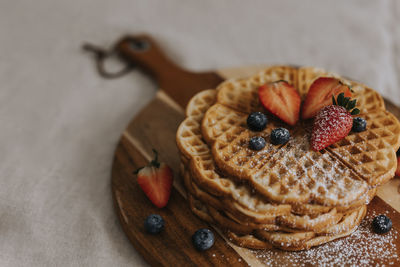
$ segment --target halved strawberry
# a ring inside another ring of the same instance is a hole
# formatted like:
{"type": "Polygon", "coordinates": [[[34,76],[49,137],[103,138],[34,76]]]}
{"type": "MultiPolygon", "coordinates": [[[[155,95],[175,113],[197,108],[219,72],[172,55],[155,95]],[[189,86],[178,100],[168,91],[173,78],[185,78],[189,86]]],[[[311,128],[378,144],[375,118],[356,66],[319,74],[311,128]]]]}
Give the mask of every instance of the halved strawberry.
{"type": "Polygon", "coordinates": [[[398,156],[397,159],[397,168],[395,174],[397,177],[400,177],[400,156],[398,156]]]}
{"type": "Polygon", "coordinates": [[[351,92],[348,86],[344,84],[339,80],[335,78],[331,77],[320,77],[314,81],[310,88],[302,107],[302,119],[308,119],[314,117],[320,109],[324,107],[332,104],[332,95],[336,98],[339,94],[343,92],[345,97],[351,97],[351,92]]]}
{"type": "Polygon", "coordinates": [[[262,104],[267,110],[275,115],[281,119],[285,122],[291,125],[295,125],[299,119],[299,114],[301,101],[300,97],[298,93],[294,88],[294,87],[284,80],[279,80],[281,81],[271,82],[266,84],[259,87],[259,98],[262,104]]]}
{"type": "Polygon", "coordinates": [[[150,162],[150,164],[137,170],[134,174],[137,174],[137,181],[139,185],[146,195],[155,206],[162,208],[166,206],[168,202],[170,196],[173,179],[173,175],[172,171],[170,167],[164,163],[158,162],[158,156],[157,151],[153,150],[155,154],[155,158],[150,162]]]}

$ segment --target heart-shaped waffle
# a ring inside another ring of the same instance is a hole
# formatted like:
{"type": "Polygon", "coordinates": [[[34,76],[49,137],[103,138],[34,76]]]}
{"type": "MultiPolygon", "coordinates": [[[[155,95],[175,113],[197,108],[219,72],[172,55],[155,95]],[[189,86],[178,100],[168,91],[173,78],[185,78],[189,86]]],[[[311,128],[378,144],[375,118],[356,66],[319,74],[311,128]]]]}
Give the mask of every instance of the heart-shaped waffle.
{"type": "Polygon", "coordinates": [[[305,203],[314,202],[324,205],[347,205],[359,198],[371,187],[379,185],[393,177],[396,166],[395,152],[400,144],[400,126],[398,120],[391,114],[385,110],[381,97],[371,89],[354,82],[344,81],[353,84],[354,94],[364,106],[359,106],[362,115],[367,121],[367,130],[361,133],[352,133],[337,143],[319,152],[312,151],[309,146],[309,135],[305,129],[308,123],[300,123],[290,129],[292,138],[287,144],[280,146],[275,146],[268,142],[262,150],[255,151],[248,148],[248,142],[253,135],[261,135],[267,140],[272,129],[278,127],[279,122],[275,122],[272,117],[266,129],[260,133],[254,133],[246,127],[245,122],[249,113],[261,109],[257,94],[258,87],[267,82],[271,82],[277,79],[286,79],[291,83],[303,86],[299,93],[306,93],[304,86],[309,86],[313,81],[299,81],[298,77],[319,77],[315,75],[298,75],[298,73],[309,73],[313,68],[272,67],[247,80],[236,80],[225,82],[218,87],[217,102],[208,109],[202,122],[202,135],[212,149],[213,158],[218,168],[224,173],[229,176],[250,181],[253,187],[272,201],[283,203],[305,203]]]}
{"type": "MultiPolygon", "coordinates": [[[[194,198],[205,206],[202,213],[192,207],[193,211],[203,219],[225,225],[230,236],[246,247],[258,247],[264,243],[276,246],[273,241],[288,237],[294,240],[301,235],[292,236],[287,233],[312,231],[310,239],[304,238],[297,242],[290,242],[282,248],[290,250],[306,249],[312,246],[324,243],[349,233],[352,231],[337,231],[328,238],[319,236],[323,232],[338,226],[348,214],[358,212],[358,225],[365,213],[359,211],[375,194],[375,187],[391,178],[396,164],[393,155],[400,143],[399,136],[400,129],[398,120],[385,110],[382,97],[373,90],[361,84],[346,80],[344,81],[352,86],[358,101],[358,106],[368,123],[367,131],[351,135],[319,153],[309,150],[309,122],[302,122],[290,129],[292,138],[287,144],[279,146],[268,145],[260,152],[249,151],[246,144],[254,134],[246,128],[246,120],[249,113],[258,110],[263,110],[258,101],[257,88],[267,82],[284,79],[293,84],[303,98],[306,94],[310,84],[320,76],[338,76],[313,68],[295,68],[284,66],[270,68],[249,79],[231,80],[223,83],[215,90],[206,90],[193,97],[186,109],[186,118],[177,131],[177,141],[183,165],[181,173],[186,173],[185,184],[189,192],[190,199],[194,198]],[[257,235],[260,227],[266,232],[257,235]],[[272,233],[279,231],[279,236],[272,233]],[[358,163],[357,167],[350,163],[358,163]]],[[[267,141],[272,128],[285,126],[279,121],[271,117],[268,126],[261,134],[267,141]]]]}

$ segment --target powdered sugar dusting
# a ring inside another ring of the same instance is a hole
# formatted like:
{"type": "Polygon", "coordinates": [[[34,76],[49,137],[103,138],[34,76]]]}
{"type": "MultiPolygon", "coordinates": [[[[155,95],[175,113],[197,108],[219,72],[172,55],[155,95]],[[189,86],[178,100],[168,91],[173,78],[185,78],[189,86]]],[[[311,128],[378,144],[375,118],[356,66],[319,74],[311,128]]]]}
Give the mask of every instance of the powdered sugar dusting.
{"type": "MultiPolygon", "coordinates": [[[[399,252],[399,248],[397,248],[395,240],[397,239],[399,234],[397,230],[393,229],[388,233],[383,235],[375,234],[371,229],[371,224],[374,217],[378,215],[371,211],[360,225],[356,231],[348,237],[333,241],[328,243],[311,249],[307,251],[289,252],[278,250],[268,250],[252,251],[261,262],[267,266],[283,266],[287,265],[300,266],[384,266],[394,265],[398,266],[400,263],[399,252]]],[[[390,217],[390,213],[386,211],[386,215],[390,217]]]]}

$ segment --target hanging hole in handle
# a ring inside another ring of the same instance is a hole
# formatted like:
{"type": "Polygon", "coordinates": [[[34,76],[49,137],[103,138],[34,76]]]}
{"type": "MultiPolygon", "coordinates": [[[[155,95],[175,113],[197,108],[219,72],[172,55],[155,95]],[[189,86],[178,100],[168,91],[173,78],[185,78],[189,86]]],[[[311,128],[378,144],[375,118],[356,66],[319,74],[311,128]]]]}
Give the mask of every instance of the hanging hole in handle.
{"type": "Polygon", "coordinates": [[[151,46],[151,45],[147,40],[133,37],[128,38],[128,40],[131,49],[132,49],[137,52],[144,52],[148,50],[151,46]]]}
{"type": "Polygon", "coordinates": [[[124,60],[115,53],[111,53],[108,57],[105,57],[97,59],[97,68],[102,77],[110,79],[117,78],[118,78],[132,71],[135,67],[133,64],[124,60]]]}
{"type": "Polygon", "coordinates": [[[90,44],[84,44],[83,49],[94,54],[95,58],[96,66],[99,74],[104,78],[111,79],[120,77],[132,71],[136,67],[132,63],[125,60],[114,50],[106,50],[90,44]],[[119,62],[124,65],[118,70],[114,71],[109,71],[105,66],[106,60],[115,65],[119,62]]]}

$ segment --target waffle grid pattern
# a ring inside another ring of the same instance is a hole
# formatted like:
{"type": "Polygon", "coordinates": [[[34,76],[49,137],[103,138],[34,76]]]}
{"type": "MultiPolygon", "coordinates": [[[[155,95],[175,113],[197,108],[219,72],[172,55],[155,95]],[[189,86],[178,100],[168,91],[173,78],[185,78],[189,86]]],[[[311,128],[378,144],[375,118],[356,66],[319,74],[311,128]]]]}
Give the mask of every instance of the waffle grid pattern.
{"type": "Polygon", "coordinates": [[[382,97],[373,90],[359,83],[342,79],[346,83],[352,85],[361,113],[368,123],[367,131],[360,133],[353,133],[337,143],[320,152],[310,151],[308,141],[310,132],[309,123],[303,122],[293,128],[289,128],[292,138],[287,144],[280,146],[267,145],[263,150],[256,152],[248,149],[248,140],[255,135],[263,135],[267,141],[272,129],[283,125],[271,116],[268,126],[264,131],[256,133],[249,131],[246,126],[247,113],[263,110],[258,99],[257,88],[267,82],[285,79],[297,89],[303,99],[309,87],[316,78],[322,76],[339,76],[314,68],[295,68],[287,66],[276,66],[267,69],[248,79],[230,80],[223,83],[215,90],[206,90],[193,97],[186,109],[186,118],[177,131],[177,142],[181,155],[181,172],[184,176],[190,205],[194,213],[204,220],[219,225],[234,243],[250,248],[263,248],[276,247],[287,250],[300,250],[309,248],[349,234],[355,229],[365,215],[366,205],[374,196],[377,186],[385,182],[393,176],[395,165],[395,151],[400,145],[400,124],[394,116],[385,110],[382,97]]]}

